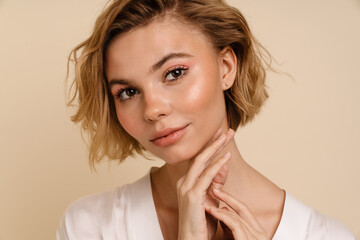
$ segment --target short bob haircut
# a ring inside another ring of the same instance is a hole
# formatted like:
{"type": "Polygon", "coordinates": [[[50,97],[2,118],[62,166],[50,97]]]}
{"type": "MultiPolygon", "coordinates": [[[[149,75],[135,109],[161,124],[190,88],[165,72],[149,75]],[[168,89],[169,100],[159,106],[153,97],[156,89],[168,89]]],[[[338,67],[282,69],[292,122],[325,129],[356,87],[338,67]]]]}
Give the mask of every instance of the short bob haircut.
{"type": "Polygon", "coordinates": [[[68,92],[68,106],[78,105],[77,110],[71,120],[76,123],[81,122],[81,130],[89,135],[89,160],[91,167],[95,169],[95,164],[107,156],[111,160],[122,161],[129,156],[134,156],[135,153],[142,154],[146,153],[145,149],[131,136],[124,130],[118,121],[113,98],[109,91],[104,69],[107,48],[114,37],[146,25],[157,17],[168,16],[173,17],[185,24],[198,28],[208,39],[216,51],[220,50],[227,46],[231,47],[237,58],[237,72],[234,84],[224,92],[227,114],[227,120],[230,127],[235,130],[252,120],[268,97],[265,84],[266,67],[271,68],[272,57],[253,36],[243,15],[235,8],[228,5],[222,0],[112,0],[97,19],[91,36],[72,50],[69,56],[68,65],[69,71],[69,62],[75,62],[75,76],[68,92]]]}

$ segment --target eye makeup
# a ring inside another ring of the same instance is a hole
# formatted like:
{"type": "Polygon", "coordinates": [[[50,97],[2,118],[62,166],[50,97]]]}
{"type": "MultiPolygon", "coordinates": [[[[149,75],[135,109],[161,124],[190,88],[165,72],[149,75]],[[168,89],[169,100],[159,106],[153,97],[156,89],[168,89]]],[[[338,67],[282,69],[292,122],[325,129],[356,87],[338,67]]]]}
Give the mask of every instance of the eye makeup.
{"type": "Polygon", "coordinates": [[[170,82],[175,81],[179,79],[185,75],[186,75],[189,69],[189,67],[182,65],[180,66],[175,66],[166,71],[164,77],[165,81],[166,81],[170,82]],[[170,80],[169,78],[170,76],[170,80]]]}

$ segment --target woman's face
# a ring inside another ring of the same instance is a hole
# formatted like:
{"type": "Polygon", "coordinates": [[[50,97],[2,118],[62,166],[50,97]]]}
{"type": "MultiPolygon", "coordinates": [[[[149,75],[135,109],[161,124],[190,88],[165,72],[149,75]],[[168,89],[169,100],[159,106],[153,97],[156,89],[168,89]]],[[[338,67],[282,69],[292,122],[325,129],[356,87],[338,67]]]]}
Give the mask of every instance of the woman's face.
{"type": "Polygon", "coordinates": [[[223,92],[225,88],[224,77],[229,69],[229,64],[224,61],[225,54],[216,52],[202,33],[171,18],[166,18],[162,20],[156,20],[145,26],[116,37],[111,43],[107,51],[106,66],[106,74],[111,92],[114,97],[117,116],[124,129],[146,149],[170,164],[175,164],[192,158],[207,144],[214,134],[220,127],[227,129],[226,111],[223,92]]]}

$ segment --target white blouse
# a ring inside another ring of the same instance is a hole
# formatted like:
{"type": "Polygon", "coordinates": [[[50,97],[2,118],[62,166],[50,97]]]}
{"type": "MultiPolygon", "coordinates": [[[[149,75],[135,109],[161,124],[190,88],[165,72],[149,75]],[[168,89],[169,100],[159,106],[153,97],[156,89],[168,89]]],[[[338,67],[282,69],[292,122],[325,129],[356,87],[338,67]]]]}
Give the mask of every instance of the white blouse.
{"type": "MultiPolygon", "coordinates": [[[[150,173],[149,171],[145,176],[133,183],[125,185],[114,190],[84,197],[76,201],[68,207],[61,221],[56,234],[57,240],[159,240],[163,239],[152,196],[150,173]]],[[[285,203],[281,220],[273,239],[278,240],[312,239],[317,240],[329,239],[355,240],[354,235],[341,223],[333,219],[319,213],[315,210],[305,205],[288,193],[286,193],[285,203]]]]}

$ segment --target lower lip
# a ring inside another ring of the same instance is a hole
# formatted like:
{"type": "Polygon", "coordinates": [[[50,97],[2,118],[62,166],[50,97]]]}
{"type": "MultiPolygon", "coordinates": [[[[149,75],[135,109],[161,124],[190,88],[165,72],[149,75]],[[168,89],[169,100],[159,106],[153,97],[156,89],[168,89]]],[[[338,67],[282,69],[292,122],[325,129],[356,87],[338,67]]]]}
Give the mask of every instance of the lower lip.
{"type": "Polygon", "coordinates": [[[185,127],[176,131],[175,131],[168,135],[164,137],[158,138],[152,141],[156,146],[161,147],[166,147],[171,145],[177,142],[184,134],[187,127],[186,125],[185,127]]]}

